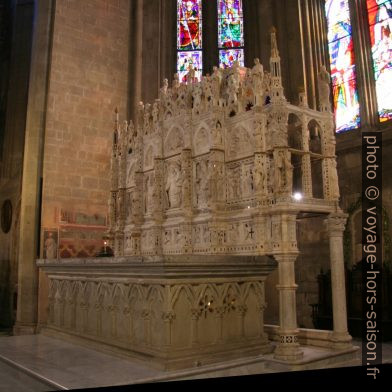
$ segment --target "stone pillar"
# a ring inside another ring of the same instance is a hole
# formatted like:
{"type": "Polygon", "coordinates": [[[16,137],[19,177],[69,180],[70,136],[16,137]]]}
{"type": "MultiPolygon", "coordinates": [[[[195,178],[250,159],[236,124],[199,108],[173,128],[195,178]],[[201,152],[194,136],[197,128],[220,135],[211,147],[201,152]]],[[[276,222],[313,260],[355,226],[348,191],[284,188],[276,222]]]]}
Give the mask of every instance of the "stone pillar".
{"type": "Polygon", "coordinates": [[[131,50],[133,49],[132,61],[130,63],[130,82],[129,91],[133,91],[130,95],[129,106],[130,117],[136,120],[137,118],[137,107],[142,98],[142,65],[143,56],[142,58],[143,40],[143,4],[144,0],[136,0],[132,2],[131,11],[131,17],[134,23],[131,23],[131,35],[133,39],[131,46],[131,50]]]}
{"type": "Polygon", "coordinates": [[[352,339],[348,332],[347,323],[346,295],[345,284],[344,256],[343,251],[343,234],[348,215],[343,213],[333,213],[328,216],[327,223],[330,247],[331,275],[332,302],[333,308],[333,330],[332,339],[333,347],[340,349],[351,347],[351,341],[352,339]]]}
{"type": "Polygon", "coordinates": [[[50,0],[44,0],[36,3],[36,17],[33,38],[28,96],[22,182],[18,262],[18,292],[16,322],[14,328],[14,334],[31,334],[36,332],[38,304],[38,274],[35,261],[38,255],[37,247],[39,235],[40,188],[42,172],[44,130],[46,105],[47,76],[52,35],[50,32],[53,8],[50,0]]]}
{"type": "Polygon", "coordinates": [[[279,304],[280,326],[279,330],[280,340],[275,352],[274,358],[288,361],[302,359],[303,353],[299,348],[296,309],[296,291],[294,262],[298,253],[285,253],[274,255],[274,256],[278,263],[279,281],[277,288],[279,292],[279,304]]]}
{"type": "Polygon", "coordinates": [[[302,187],[304,196],[308,198],[312,198],[313,196],[312,181],[311,164],[311,160],[310,155],[311,154],[307,153],[303,155],[302,160],[302,171],[303,175],[302,180],[302,187]]]}

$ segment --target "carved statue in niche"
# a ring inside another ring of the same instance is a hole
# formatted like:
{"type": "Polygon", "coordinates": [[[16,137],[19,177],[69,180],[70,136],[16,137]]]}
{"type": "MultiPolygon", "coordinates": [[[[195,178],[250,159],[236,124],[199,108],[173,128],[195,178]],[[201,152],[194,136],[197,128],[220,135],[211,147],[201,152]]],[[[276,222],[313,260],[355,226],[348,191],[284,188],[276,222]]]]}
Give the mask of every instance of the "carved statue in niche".
{"type": "Polygon", "coordinates": [[[248,195],[252,194],[253,188],[253,175],[252,170],[250,166],[246,167],[245,166],[245,170],[242,183],[242,191],[244,195],[248,195]]]}
{"type": "Polygon", "coordinates": [[[168,98],[167,94],[168,96],[169,83],[167,78],[166,77],[163,81],[162,87],[160,89],[159,95],[160,103],[161,101],[163,105],[166,106],[168,98]]]}
{"type": "Polygon", "coordinates": [[[215,125],[215,127],[213,130],[213,141],[215,145],[220,146],[223,144],[223,134],[222,125],[220,121],[218,120],[215,125]]]}
{"type": "Polygon", "coordinates": [[[238,99],[238,95],[240,86],[240,82],[239,65],[238,61],[235,61],[228,77],[227,84],[228,101],[229,105],[232,105],[237,103],[238,99]]]}
{"type": "Polygon", "coordinates": [[[253,88],[255,101],[255,105],[257,106],[261,106],[264,104],[263,99],[264,92],[263,89],[263,82],[264,74],[263,67],[258,58],[254,59],[254,65],[251,72],[252,78],[253,88]]]}
{"type": "Polygon", "coordinates": [[[240,195],[240,191],[241,171],[241,167],[237,167],[230,170],[229,174],[228,189],[228,193],[231,197],[231,199],[235,199],[235,200],[239,199],[240,195]]]}
{"type": "Polygon", "coordinates": [[[47,260],[48,259],[52,259],[57,258],[57,244],[56,240],[53,236],[54,233],[52,232],[48,232],[47,237],[44,244],[45,248],[45,252],[47,260]]]}
{"type": "Polygon", "coordinates": [[[247,69],[244,81],[242,84],[242,91],[243,101],[242,103],[246,110],[250,109],[254,104],[254,98],[252,78],[252,73],[250,69],[247,69]]]}
{"type": "Polygon", "coordinates": [[[192,63],[190,66],[189,64],[188,73],[186,75],[186,80],[188,85],[191,84],[193,84],[197,82],[196,74],[195,69],[194,70],[192,63]]]}
{"type": "Polygon", "coordinates": [[[317,77],[318,81],[319,107],[320,111],[326,111],[330,112],[331,110],[330,97],[330,76],[326,69],[327,68],[323,65],[322,65],[317,77]]]}
{"type": "Polygon", "coordinates": [[[202,89],[199,85],[195,85],[192,92],[193,106],[193,113],[195,114],[199,114],[201,109],[202,97],[202,89]]]}
{"type": "Polygon", "coordinates": [[[211,78],[208,74],[207,76],[203,77],[202,78],[201,82],[202,90],[205,102],[207,107],[208,107],[209,104],[212,103],[212,99],[213,95],[212,91],[211,78]]]}
{"type": "Polygon", "coordinates": [[[179,75],[178,73],[175,73],[173,79],[172,85],[172,89],[176,92],[180,85],[179,75]]]}
{"type": "Polygon", "coordinates": [[[196,184],[195,188],[197,205],[201,206],[205,205],[208,201],[209,191],[209,179],[210,179],[208,167],[208,161],[201,161],[196,164],[196,178],[195,180],[196,184]]]}
{"type": "Polygon", "coordinates": [[[275,166],[275,192],[280,193],[292,192],[292,185],[293,167],[290,161],[288,156],[289,152],[282,151],[278,151],[276,155],[275,166]]]}
{"type": "Polygon", "coordinates": [[[263,165],[261,161],[257,160],[254,166],[253,174],[254,180],[254,187],[256,192],[260,192],[264,195],[266,190],[265,187],[266,178],[265,171],[263,165]]]}
{"type": "Polygon", "coordinates": [[[211,77],[212,85],[212,89],[213,103],[215,106],[219,105],[220,95],[221,86],[222,80],[222,70],[215,66],[213,68],[213,73],[211,77]]]}
{"type": "Polygon", "coordinates": [[[181,165],[177,160],[168,164],[166,181],[165,190],[167,201],[168,208],[175,208],[181,206],[182,186],[182,176],[181,165]]]}

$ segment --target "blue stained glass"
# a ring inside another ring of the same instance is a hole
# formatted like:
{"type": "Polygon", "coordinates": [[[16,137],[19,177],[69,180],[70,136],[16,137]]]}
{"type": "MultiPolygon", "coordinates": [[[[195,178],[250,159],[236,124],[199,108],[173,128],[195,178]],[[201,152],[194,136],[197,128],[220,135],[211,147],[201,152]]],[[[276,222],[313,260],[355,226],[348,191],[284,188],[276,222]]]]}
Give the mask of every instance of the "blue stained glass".
{"type": "Polygon", "coordinates": [[[240,66],[244,66],[244,60],[243,49],[229,49],[227,50],[220,50],[219,55],[219,61],[221,68],[227,68],[232,66],[235,61],[239,62],[240,66]]]}
{"type": "Polygon", "coordinates": [[[177,54],[177,71],[179,75],[179,80],[184,83],[187,81],[186,77],[189,71],[191,65],[195,71],[195,75],[199,81],[201,79],[202,69],[202,51],[190,51],[182,52],[178,51],[177,54]]]}
{"type": "Polygon", "coordinates": [[[242,0],[217,0],[218,12],[218,47],[220,48],[219,55],[219,61],[220,67],[225,68],[230,67],[236,59],[243,66],[244,62],[243,57],[244,35],[243,26],[243,15],[242,0]]]}
{"type": "Polygon", "coordinates": [[[392,55],[392,8],[391,1],[371,0],[367,0],[368,16],[370,36],[374,71],[374,75],[376,83],[376,89],[378,109],[380,121],[386,121],[392,119],[392,55]]]}

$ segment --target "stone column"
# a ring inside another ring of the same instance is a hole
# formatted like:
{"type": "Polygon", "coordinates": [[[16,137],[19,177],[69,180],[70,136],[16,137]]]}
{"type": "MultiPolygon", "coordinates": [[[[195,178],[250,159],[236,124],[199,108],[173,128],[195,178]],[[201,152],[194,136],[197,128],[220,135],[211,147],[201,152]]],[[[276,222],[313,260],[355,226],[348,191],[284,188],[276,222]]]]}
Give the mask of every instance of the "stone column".
{"type": "Polygon", "coordinates": [[[304,195],[308,198],[312,198],[313,196],[312,181],[311,164],[311,160],[309,152],[307,152],[302,158],[302,171],[303,175],[302,180],[302,187],[304,195]]]}
{"type": "Polygon", "coordinates": [[[130,48],[132,55],[132,60],[130,63],[130,67],[129,72],[130,76],[129,91],[131,91],[129,102],[129,109],[130,117],[135,120],[137,119],[137,107],[142,98],[142,65],[143,56],[142,58],[143,42],[143,4],[144,0],[136,0],[132,2],[131,9],[131,19],[134,21],[131,25],[131,35],[133,38],[130,48]]]}
{"type": "Polygon", "coordinates": [[[279,293],[279,304],[280,326],[279,330],[280,340],[275,352],[274,358],[289,361],[301,359],[304,353],[299,348],[296,309],[296,291],[294,262],[298,253],[293,253],[274,254],[274,256],[278,263],[279,279],[279,283],[277,286],[279,293]]]}
{"type": "Polygon", "coordinates": [[[332,341],[334,347],[338,349],[351,347],[351,341],[352,339],[348,332],[347,323],[346,295],[345,284],[344,256],[343,251],[343,234],[348,215],[343,213],[331,213],[327,219],[327,223],[330,247],[331,275],[332,302],[333,308],[333,332],[331,341],[332,341]]]}
{"type": "Polygon", "coordinates": [[[38,274],[35,262],[38,255],[37,247],[39,235],[40,192],[43,160],[43,148],[45,121],[47,81],[47,74],[49,67],[49,59],[52,34],[50,30],[53,13],[53,2],[44,0],[36,3],[36,16],[33,39],[26,122],[21,199],[21,206],[18,261],[18,292],[16,322],[14,326],[14,335],[31,334],[36,332],[38,304],[38,274]]]}

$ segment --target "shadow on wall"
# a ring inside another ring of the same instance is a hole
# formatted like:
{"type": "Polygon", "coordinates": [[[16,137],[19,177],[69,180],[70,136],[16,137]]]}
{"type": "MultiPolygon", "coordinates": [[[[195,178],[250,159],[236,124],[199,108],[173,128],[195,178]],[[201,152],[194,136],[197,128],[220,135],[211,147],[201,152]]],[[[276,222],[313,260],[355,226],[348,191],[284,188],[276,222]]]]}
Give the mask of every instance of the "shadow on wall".
{"type": "MultiPolygon", "coordinates": [[[[316,328],[313,322],[312,312],[314,305],[318,303],[319,294],[318,283],[318,276],[321,271],[327,271],[330,265],[329,258],[329,247],[328,238],[326,230],[322,230],[324,218],[319,216],[304,216],[297,220],[298,225],[297,230],[298,246],[300,253],[295,263],[296,283],[298,286],[296,294],[297,310],[297,323],[300,328],[316,328]]],[[[279,282],[278,270],[274,270],[268,277],[266,281],[265,293],[266,297],[267,307],[265,311],[265,324],[279,325],[279,294],[276,286],[279,282]]]]}

